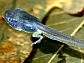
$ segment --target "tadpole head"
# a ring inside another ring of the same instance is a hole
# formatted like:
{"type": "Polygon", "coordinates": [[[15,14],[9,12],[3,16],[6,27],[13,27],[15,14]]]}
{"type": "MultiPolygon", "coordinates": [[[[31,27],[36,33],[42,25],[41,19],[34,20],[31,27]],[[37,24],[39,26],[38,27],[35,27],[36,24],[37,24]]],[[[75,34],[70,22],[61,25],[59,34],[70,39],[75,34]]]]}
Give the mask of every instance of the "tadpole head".
{"type": "Polygon", "coordinates": [[[37,21],[38,22],[37,18],[24,11],[20,10],[22,9],[17,8],[16,9],[10,10],[8,10],[4,12],[4,16],[3,16],[6,22],[13,28],[17,30],[22,31],[20,30],[27,32],[34,32],[38,29],[36,29],[36,25],[35,22],[37,21]]]}
{"type": "Polygon", "coordinates": [[[11,10],[9,10],[5,11],[3,17],[8,24],[13,28],[17,30],[21,30],[21,28],[19,26],[20,23],[18,21],[18,13],[22,10],[18,8],[17,9],[11,10]]]}

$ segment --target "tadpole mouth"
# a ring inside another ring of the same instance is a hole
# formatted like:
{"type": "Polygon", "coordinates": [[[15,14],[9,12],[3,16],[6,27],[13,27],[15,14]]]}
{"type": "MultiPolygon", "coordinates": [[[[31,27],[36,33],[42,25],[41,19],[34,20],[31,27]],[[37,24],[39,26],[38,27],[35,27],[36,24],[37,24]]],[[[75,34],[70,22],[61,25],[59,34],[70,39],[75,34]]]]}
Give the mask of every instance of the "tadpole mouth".
{"type": "Polygon", "coordinates": [[[6,12],[8,11],[5,11],[3,17],[5,21],[7,21],[7,17],[6,19],[7,15],[6,12]]]}

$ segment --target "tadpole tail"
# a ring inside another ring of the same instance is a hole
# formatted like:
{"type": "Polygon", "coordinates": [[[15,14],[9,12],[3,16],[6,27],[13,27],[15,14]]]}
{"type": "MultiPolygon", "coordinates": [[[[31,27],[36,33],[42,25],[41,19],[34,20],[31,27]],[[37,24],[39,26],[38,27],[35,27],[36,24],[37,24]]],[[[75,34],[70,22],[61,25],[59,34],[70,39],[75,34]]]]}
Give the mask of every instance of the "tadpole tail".
{"type": "Polygon", "coordinates": [[[37,28],[42,31],[45,36],[53,40],[57,40],[58,41],[66,44],[72,46],[84,48],[84,41],[83,40],[79,40],[79,39],[74,37],[60,32],[51,28],[40,23],[38,23],[37,28]]]}

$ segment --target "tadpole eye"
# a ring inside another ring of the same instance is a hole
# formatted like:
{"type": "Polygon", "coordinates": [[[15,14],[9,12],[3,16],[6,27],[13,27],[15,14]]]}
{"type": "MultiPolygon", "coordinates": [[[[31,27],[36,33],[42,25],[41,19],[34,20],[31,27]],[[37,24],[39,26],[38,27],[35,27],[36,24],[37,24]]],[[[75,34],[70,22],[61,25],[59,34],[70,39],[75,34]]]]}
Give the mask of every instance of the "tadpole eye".
{"type": "Polygon", "coordinates": [[[10,18],[6,18],[9,20],[7,21],[14,22],[14,19],[10,18]]]}

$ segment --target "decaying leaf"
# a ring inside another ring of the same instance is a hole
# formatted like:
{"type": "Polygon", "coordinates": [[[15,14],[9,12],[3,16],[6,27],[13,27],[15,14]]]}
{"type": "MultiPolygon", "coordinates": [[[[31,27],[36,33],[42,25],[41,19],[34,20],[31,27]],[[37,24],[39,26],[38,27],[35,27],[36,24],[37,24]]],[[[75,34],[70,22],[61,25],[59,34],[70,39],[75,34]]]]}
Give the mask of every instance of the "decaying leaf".
{"type": "MultiPolygon", "coordinates": [[[[21,63],[25,62],[26,63],[48,63],[53,55],[56,53],[57,53],[55,57],[54,58],[51,63],[84,63],[84,49],[81,49],[79,46],[78,48],[74,46],[74,47],[67,45],[66,45],[59,50],[59,49],[62,45],[63,44],[57,41],[54,41],[47,38],[45,38],[43,39],[41,44],[35,45],[34,44],[33,52],[32,50],[32,47],[30,46],[32,42],[31,38],[31,34],[23,32],[17,31],[13,29],[3,20],[2,19],[3,14],[7,9],[11,9],[11,7],[20,8],[27,12],[28,12],[35,15],[36,16],[43,22],[43,21],[47,24],[45,25],[48,26],[57,30],[63,33],[69,34],[70,35],[79,25],[84,19],[84,17],[78,17],[66,14],[68,13],[71,14],[75,14],[81,12],[83,9],[84,4],[84,0],[7,0],[9,1],[4,0],[0,0],[0,62],[3,63],[21,63]],[[55,8],[56,9],[51,10],[54,6],[55,8]],[[44,19],[46,15],[45,14],[49,15],[44,19]],[[49,13],[47,12],[52,11],[49,13]],[[56,8],[60,8],[60,9],[58,9],[56,8]],[[31,54],[31,50],[32,52],[32,53],[31,54]],[[43,20],[42,19],[43,17],[43,20]]],[[[82,26],[81,28],[74,36],[79,38],[80,39],[84,40],[84,27],[82,26]]]]}
{"type": "Polygon", "coordinates": [[[66,12],[72,14],[76,14],[80,12],[84,9],[84,0],[68,0],[64,2],[62,9],[66,12]]]}

